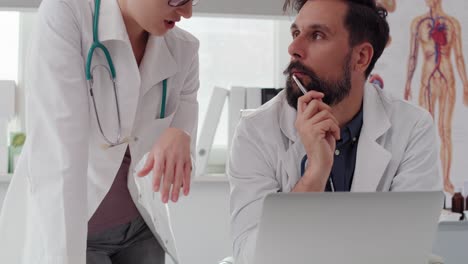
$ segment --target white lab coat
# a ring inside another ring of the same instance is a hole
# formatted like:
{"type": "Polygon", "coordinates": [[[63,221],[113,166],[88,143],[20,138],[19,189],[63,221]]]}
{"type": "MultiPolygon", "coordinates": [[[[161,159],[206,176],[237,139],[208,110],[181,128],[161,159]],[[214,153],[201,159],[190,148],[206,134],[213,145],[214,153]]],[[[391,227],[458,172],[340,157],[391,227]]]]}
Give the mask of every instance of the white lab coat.
{"type": "MultiPolygon", "coordinates": [[[[27,110],[27,140],[8,191],[0,219],[0,258],[2,263],[29,264],[86,264],[87,223],[109,190],[126,151],[127,144],[108,149],[103,149],[104,140],[99,132],[84,73],[86,57],[93,40],[92,29],[93,0],[43,0],[39,10],[37,24],[38,32],[33,42],[30,56],[26,102],[27,110]]],[[[198,72],[198,41],[185,31],[175,28],[162,37],[150,36],[140,68],[136,63],[117,1],[106,0],[101,2],[99,29],[99,38],[109,50],[115,65],[117,89],[121,112],[122,135],[132,137],[129,145],[132,158],[128,180],[128,188],[140,213],[166,252],[177,264],[177,253],[166,205],[161,203],[159,194],[152,191],[151,186],[152,177],[138,178],[133,175],[137,161],[145,162],[143,156],[148,152],[165,129],[171,127],[182,129],[191,135],[192,142],[191,149],[193,158],[196,136],[198,110],[197,93],[199,85],[198,72]],[[166,118],[159,119],[162,90],[162,81],[168,78],[166,118]]],[[[102,72],[96,72],[94,89],[98,96],[97,102],[104,131],[111,138],[115,138],[118,129],[113,90],[102,72]]],[[[93,58],[93,65],[107,64],[102,53],[98,51],[93,58]]]]}
{"type": "MultiPolygon", "coordinates": [[[[297,111],[288,105],[284,90],[279,95],[253,113],[241,119],[233,139],[228,171],[231,187],[231,226],[236,263],[241,264],[252,263],[263,199],[267,194],[279,191],[290,192],[300,178],[300,162],[306,153],[294,126],[297,111]]],[[[438,153],[435,130],[432,119],[428,112],[407,102],[393,97],[384,91],[367,83],[365,90],[363,108],[363,124],[358,144],[355,171],[351,191],[356,192],[427,190],[442,190],[442,178],[439,172],[438,153]]]]}

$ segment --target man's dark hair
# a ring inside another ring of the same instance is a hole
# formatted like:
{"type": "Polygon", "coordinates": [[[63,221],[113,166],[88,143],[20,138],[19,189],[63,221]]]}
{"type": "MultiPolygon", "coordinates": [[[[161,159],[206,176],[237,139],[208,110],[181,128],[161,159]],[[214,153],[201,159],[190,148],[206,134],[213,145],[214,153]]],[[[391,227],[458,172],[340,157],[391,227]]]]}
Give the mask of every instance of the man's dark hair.
{"type": "MultiPolygon", "coordinates": [[[[379,59],[382,54],[389,39],[389,26],[386,19],[387,13],[386,9],[376,4],[375,0],[341,0],[348,5],[348,10],[344,20],[344,24],[349,33],[349,41],[351,48],[366,41],[370,43],[374,49],[374,53],[370,63],[365,73],[367,78],[369,76],[373,69],[377,60],[379,59]]],[[[283,9],[285,13],[290,6],[298,12],[308,0],[286,0],[283,9]]]]}

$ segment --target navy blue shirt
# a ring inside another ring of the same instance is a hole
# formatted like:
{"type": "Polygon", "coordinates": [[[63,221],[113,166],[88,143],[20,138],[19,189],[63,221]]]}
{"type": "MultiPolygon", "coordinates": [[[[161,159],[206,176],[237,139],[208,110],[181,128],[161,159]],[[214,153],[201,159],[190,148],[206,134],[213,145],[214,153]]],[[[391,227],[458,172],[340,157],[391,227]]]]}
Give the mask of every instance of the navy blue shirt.
{"type": "MultiPolygon", "coordinates": [[[[336,146],[334,160],[330,176],[333,180],[335,191],[342,192],[350,192],[354,173],[356,160],[358,142],[361,129],[363,122],[363,112],[361,107],[360,111],[355,116],[341,131],[341,139],[336,142],[336,146]]],[[[305,170],[305,164],[307,159],[307,155],[305,155],[301,163],[301,176],[305,170]]],[[[328,181],[325,191],[331,191],[330,181],[328,181]]]]}

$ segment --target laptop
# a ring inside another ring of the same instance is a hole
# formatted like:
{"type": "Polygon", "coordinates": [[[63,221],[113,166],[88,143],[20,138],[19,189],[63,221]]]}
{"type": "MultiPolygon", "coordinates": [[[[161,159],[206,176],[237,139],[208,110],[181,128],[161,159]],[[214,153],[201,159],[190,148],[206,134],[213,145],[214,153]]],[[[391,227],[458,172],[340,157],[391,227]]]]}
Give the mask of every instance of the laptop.
{"type": "Polygon", "coordinates": [[[277,193],[268,195],[264,200],[263,211],[259,225],[255,257],[255,264],[284,264],[288,263],[303,264],[427,264],[431,252],[444,199],[443,192],[395,192],[349,193],[277,193]]]}

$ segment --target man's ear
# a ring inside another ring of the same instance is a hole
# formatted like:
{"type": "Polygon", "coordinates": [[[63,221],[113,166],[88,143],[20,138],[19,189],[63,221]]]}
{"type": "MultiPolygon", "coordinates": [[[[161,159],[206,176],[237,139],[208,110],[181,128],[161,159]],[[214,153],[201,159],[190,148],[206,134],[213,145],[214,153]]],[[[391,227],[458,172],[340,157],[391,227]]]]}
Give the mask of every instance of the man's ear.
{"type": "Polygon", "coordinates": [[[367,42],[358,45],[354,47],[354,55],[356,59],[355,62],[354,66],[354,70],[364,74],[367,69],[369,66],[373,57],[374,52],[373,48],[371,44],[367,42]]]}

